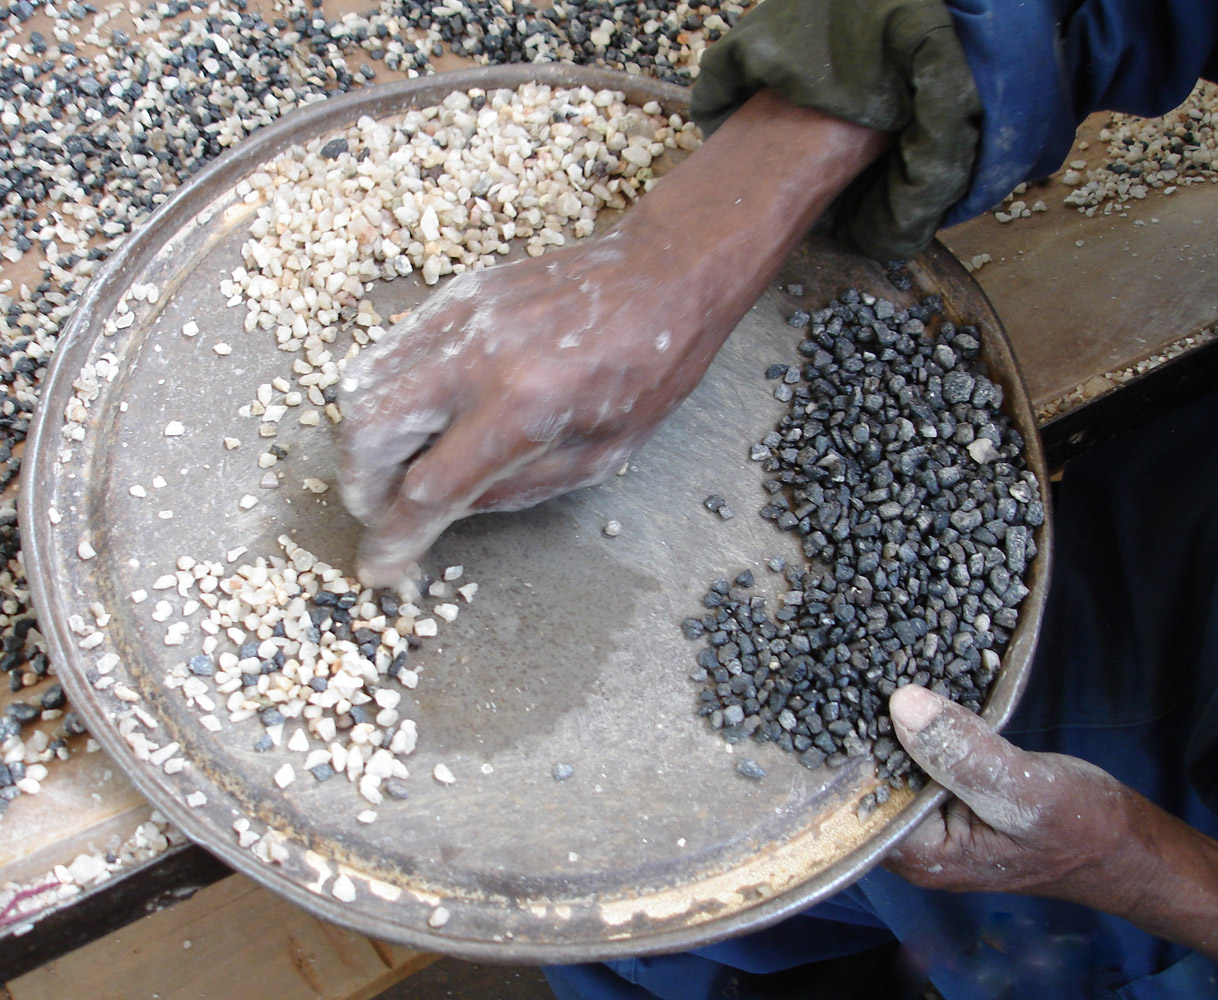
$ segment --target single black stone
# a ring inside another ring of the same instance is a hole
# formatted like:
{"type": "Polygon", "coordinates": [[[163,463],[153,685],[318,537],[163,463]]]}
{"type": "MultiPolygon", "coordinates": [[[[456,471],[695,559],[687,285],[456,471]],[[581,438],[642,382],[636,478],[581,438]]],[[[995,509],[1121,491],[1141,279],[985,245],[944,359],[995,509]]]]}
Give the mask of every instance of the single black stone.
{"type": "Polygon", "coordinates": [[[337,160],[340,156],[348,150],[347,139],[332,139],[322,147],[322,155],[325,160],[337,160]]]}
{"type": "Polygon", "coordinates": [[[744,777],[752,780],[759,781],[765,777],[766,773],[756,760],[750,757],[742,758],[737,764],[736,769],[737,773],[744,777]]]}
{"type": "Polygon", "coordinates": [[[66,697],[61,684],[55,683],[41,696],[40,703],[43,710],[54,710],[62,708],[66,703],[66,697]]]}

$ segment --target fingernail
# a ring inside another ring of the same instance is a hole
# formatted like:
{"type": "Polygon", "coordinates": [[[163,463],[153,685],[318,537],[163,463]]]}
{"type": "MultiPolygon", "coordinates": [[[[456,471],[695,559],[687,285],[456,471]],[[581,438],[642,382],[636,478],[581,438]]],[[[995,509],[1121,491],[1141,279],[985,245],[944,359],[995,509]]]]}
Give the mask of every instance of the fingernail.
{"type": "Polygon", "coordinates": [[[901,688],[890,697],[890,712],[894,720],[900,723],[907,729],[914,732],[921,732],[941,711],[941,700],[920,685],[910,684],[901,688]]]}

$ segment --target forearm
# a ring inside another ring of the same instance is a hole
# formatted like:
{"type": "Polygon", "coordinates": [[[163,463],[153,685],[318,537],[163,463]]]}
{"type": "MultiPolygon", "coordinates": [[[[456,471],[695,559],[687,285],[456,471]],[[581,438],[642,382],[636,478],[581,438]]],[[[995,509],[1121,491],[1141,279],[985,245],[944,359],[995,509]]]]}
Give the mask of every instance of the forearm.
{"type": "Polygon", "coordinates": [[[798,107],[772,90],[763,90],[753,97],[629,213],[625,225],[633,234],[658,228],[678,237],[718,234],[716,253],[751,271],[775,266],[836,197],[886,147],[888,135],[806,108],[798,107]]]}
{"type": "MultiPolygon", "coordinates": [[[[743,315],[772,278],[791,249],[844,188],[880,154],[889,139],[885,134],[797,106],[772,91],[762,91],[749,100],[712,136],[628,212],[619,230],[633,254],[652,274],[682,274],[682,295],[693,305],[701,303],[727,314],[743,315]]],[[[703,345],[717,350],[730,328],[713,345],[703,345]]]]}
{"type": "Polygon", "coordinates": [[[1147,932],[1186,945],[1218,961],[1218,843],[1137,795],[1130,805],[1134,832],[1111,874],[1113,884],[1127,887],[1118,897],[1100,900],[1097,907],[1121,915],[1147,932]]]}

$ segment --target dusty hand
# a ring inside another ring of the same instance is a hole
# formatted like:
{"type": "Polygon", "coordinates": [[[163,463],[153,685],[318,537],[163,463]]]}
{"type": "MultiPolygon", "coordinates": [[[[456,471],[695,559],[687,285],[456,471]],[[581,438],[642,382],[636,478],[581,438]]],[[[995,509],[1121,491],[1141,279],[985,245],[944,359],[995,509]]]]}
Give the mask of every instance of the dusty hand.
{"type": "Polygon", "coordinates": [[[1127,850],[1143,799],[1100,769],[1077,758],[1023,751],[1004,739],[970,711],[912,684],[895,692],[889,704],[897,735],[913,759],[956,797],[920,825],[884,862],[890,870],[923,887],[959,891],[1001,891],[1066,899],[1111,912],[1130,911],[1139,892],[1142,875],[1127,850]]]}
{"type": "Polygon", "coordinates": [[[348,367],[342,385],[344,447],[343,496],[350,510],[369,526],[361,551],[361,574],[370,585],[391,585],[451,522],[477,511],[522,507],[605,478],[697,384],[722,342],[765,287],[787,253],[834,197],[885,147],[885,135],[795,106],[764,90],[638,203],[608,237],[537,259],[459,277],[348,367]]]}
{"type": "MultiPolygon", "coordinates": [[[[521,508],[609,477],[696,384],[741,311],[702,293],[706,275],[691,295],[671,247],[636,235],[628,241],[620,233],[538,258],[460,276],[348,366],[342,383],[346,464],[342,478],[344,500],[351,511],[368,525],[360,565],[369,582],[389,583],[453,521],[474,512],[521,508]]],[[[726,275],[708,286],[731,285],[726,275]]]]}

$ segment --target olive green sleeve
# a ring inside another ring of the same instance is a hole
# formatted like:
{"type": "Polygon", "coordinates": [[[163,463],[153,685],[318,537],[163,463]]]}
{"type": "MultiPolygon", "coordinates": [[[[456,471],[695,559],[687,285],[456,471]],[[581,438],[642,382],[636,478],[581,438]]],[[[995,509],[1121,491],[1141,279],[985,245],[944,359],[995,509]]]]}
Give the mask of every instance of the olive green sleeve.
{"type": "Polygon", "coordinates": [[[941,0],[765,0],[720,41],[705,52],[690,104],[694,119],[708,135],[756,91],[770,87],[798,105],[814,108],[842,119],[894,134],[892,147],[876,167],[862,176],[838,201],[835,224],[839,236],[867,254],[883,260],[912,257],[929,243],[946,211],[966,192],[979,141],[982,104],[946,7],[941,0]]]}

